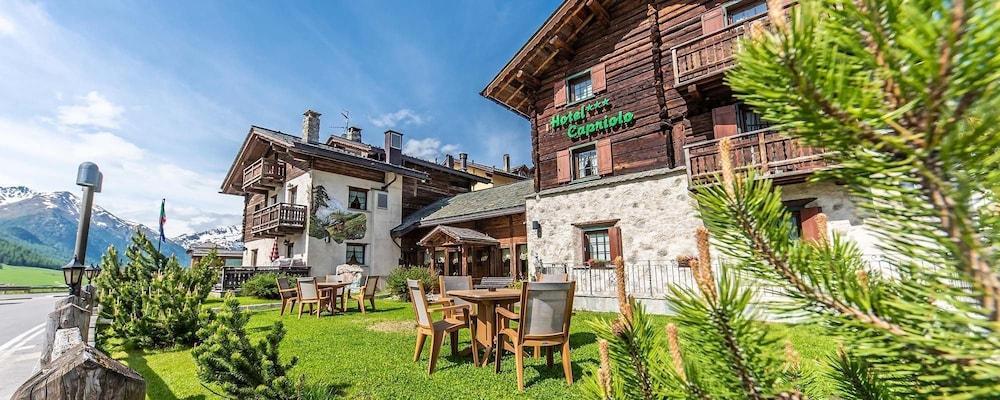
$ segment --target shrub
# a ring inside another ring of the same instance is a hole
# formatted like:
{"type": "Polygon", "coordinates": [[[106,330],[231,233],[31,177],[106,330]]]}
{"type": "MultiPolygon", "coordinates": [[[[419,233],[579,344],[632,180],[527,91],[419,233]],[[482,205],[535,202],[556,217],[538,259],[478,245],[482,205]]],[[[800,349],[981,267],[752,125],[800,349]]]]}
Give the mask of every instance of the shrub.
{"type": "Polygon", "coordinates": [[[243,296],[249,296],[262,298],[275,299],[279,299],[279,292],[276,280],[279,274],[271,273],[265,273],[254,276],[243,282],[239,290],[239,294],[243,296]]]}
{"type": "Polygon", "coordinates": [[[201,316],[207,323],[197,334],[201,341],[192,351],[197,367],[198,378],[205,384],[216,384],[231,398],[243,399],[281,400],[298,398],[298,389],[296,384],[287,376],[287,372],[298,362],[294,356],[287,365],[281,362],[278,348],[286,332],[281,321],[276,321],[266,333],[263,339],[254,344],[250,342],[246,328],[250,315],[239,309],[239,303],[234,296],[228,295],[219,311],[205,310],[201,316]]]}
{"type": "Polygon", "coordinates": [[[140,347],[167,347],[193,344],[200,324],[199,315],[201,307],[217,279],[220,261],[213,253],[191,268],[182,268],[174,257],[168,259],[158,252],[155,247],[143,234],[136,232],[126,252],[127,265],[122,266],[115,248],[110,247],[101,260],[102,274],[97,278],[102,316],[111,320],[108,332],[110,336],[122,339],[125,344],[140,347]]]}
{"type": "Polygon", "coordinates": [[[399,266],[390,273],[387,279],[387,286],[393,294],[402,299],[408,299],[406,281],[411,279],[422,281],[425,291],[430,292],[437,289],[438,281],[438,274],[426,268],[417,266],[399,266]]]}

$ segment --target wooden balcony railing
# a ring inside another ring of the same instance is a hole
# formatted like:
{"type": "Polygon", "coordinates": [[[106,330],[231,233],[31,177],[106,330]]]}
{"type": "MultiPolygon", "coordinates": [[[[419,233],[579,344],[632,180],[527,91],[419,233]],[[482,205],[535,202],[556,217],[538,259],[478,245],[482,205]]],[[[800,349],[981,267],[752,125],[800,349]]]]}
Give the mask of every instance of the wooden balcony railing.
{"type": "MultiPolygon", "coordinates": [[[[825,150],[804,145],[796,138],[783,135],[772,127],[731,136],[732,163],[738,173],[753,169],[757,171],[757,177],[773,179],[778,183],[787,183],[799,181],[815,170],[829,166],[829,162],[823,157],[827,154],[825,150]]],[[[721,173],[720,153],[718,146],[719,139],[713,139],[684,146],[684,150],[688,175],[691,186],[710,184],[716,183],[716,176],[721,173]]]]}
{"type": "Polygon", "coordinates": [[[251,233],[255,236],[280,236],[286,234],[301,232],[305,227],[307,215],[307,208],[303,205],[284,203],[277,203],[254,212],[252,216],[251,233]]]}
{"type": "Polygon", "coordinates": [[[680,44],[671,48],[676,88],[719,75],[732,67],[735,63],[734,55],[736,54],[738,41],[749,33],[753,25],[766,24],[768,20],[767,15],[764,14],[701,36],[680,44]]]}
{"type": "Polygon", "coordinates": [[[256,161],[244,169],[243,184],[243,190],[250,190],[265,191],[281,185],[284,180],[286,169],[285,164],[273,159],[261,158],[256,161]]]}

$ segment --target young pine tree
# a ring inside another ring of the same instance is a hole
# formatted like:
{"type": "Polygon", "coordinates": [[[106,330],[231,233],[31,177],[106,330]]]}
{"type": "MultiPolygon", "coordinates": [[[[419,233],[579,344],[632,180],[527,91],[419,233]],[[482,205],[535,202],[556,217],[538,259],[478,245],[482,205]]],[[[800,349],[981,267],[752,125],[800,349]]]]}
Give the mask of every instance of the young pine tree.
{"type": "Polygon", "coordinates": [[[251,343],[246,327],[250,315],[239,309],[239,303],[233,295],[228,295],[219,311],[209,310],[203,314],[203,319],[209,322],[198,333],[201,342],[192,350],[197,366],[197,373],[203,383],[218,385],[228,397],[235,399],[270,400],[285,400],[298,398],[298,387],[286,374],[298,361],[293,357],[287,364],[280,361],[278,347],[286,332],[281,322],[277,320],[263,339],[256,343],[251,343]]]}
{"type": "Polygon", "coordinates": [[[784,17],[781,2],[769,1],[771,27],[755,29],[738,54],[736,67],[727,74],[727,81],[740,98],[784,132],[798,137],[805,145],[825,149],[835,167],[815,177],[845,183],[857,206],[866,211],[866,221],[893,268],[885,271],[866,264],[857,246],[822,227],[819,241],[791,240],[791,217],[782,204],[780,188],[751,174],[737,175],[728,159],[729,142],[720,141],[723,169],[720,184],[697,190],[698,209],[714,244],[728,262],[718,280],[704,278],[706,264],[699,260],[699,291],[674,290],[669,300],[677,306],[680,336],[705,357],[687,357],[685,351],[669,349],[671,363],[662,357],[662,332],[635,329],[645,324],[643,312],[624,310],[618,320],[599,333],[608,342],[610,379],[591,377],[594,398],[759,398],[809,393],[808,382],[797,370],[795,349],[787,349],[783,367],[766,354],[778,354],[782,349],[765,340],[746,304],[747,291],[724,270],[734,268],[779,288],[787,301],[770,311],[824,325],[843,345],[830,359],[829,377],[836,383],[837,397],[849,399],[994,398],[1000,391],[1000,285],[996,268],[1000,238],[997,190],[1000,185],[1000,98],[996,95],[1000,74],[1000,7],[996,1],[887,0],[802,0],[784,17]]]}

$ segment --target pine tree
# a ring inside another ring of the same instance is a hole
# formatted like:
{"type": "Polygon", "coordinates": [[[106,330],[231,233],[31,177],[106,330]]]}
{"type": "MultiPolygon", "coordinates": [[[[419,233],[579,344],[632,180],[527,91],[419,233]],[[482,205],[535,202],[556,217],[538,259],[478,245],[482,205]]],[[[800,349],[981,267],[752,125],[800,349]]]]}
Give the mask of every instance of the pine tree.
{"type": "Polygon", "coordinates": [[[219,311],[209,310],[202,317],[209,323],[197,333],[202,341],[192,351],[197,365],[199,378],[205,383],[218,385],[232,399],[284,400],[297,398],[298,387],[286,374],[297,362],[294,357],[287,363],[281,363],[278,347],[286,332],[281,321],[276,321],[262,340],[256,343],[251,343],[246,328],[250,316],[239,309],[239,302],[231,295],[227,295],[223,305],[219,311]]]}
{"type": "Polygon", "coordinates": [[[835,167],[814,177],[845,183],[857,206],[865,209],[868,224],[893,268],[887,270],[868,265],[856,245],[836,234],[829,235],[822,213],[819,240],[792,240],[791,216],[781,202],[781,188],[753,173],[734,173],[728,139],[719,140],[722,174],[717,185],[696,189],[697,208],[707,230],[698,234],[700,258],[692,262],[699,290],[673,289],[668,299],[676,307],[679,327],[663,332],[642,328],[646,314],[620,292],[623,309],[618,320],[604,322],[598,334],[609,343],[609,363],[587,379],[593,398],[794,398],[810,392],[810,378],[800,373],[796,349],[767,340],[766,326],[756,323],[748,302],[755,294],[746,287],[764,284],[777,288],[786,300],[768,311],[822,325],[844,345],[831,357],[829,377],[837,384],[838,398],[859,399],[994,398],[1000,389],[1000,282],[996,267],[1000,237],[997,189],[1000,185],[1000,118],[997,92],[1000,70],[1000,6],[994,1],[887,0],[802,0],[786,19],[779,1],[769,1],[771,27],[757,29],[742,43],[735,68],[725,78],[738,96],[784,133],[796,136],[806,145],[827,150],[835,167]],[[711,274],[708,236],[724,261],[717,278],[711,274]],[[690,358],[670,336],[672,330],[701,355],[690,358]]]}

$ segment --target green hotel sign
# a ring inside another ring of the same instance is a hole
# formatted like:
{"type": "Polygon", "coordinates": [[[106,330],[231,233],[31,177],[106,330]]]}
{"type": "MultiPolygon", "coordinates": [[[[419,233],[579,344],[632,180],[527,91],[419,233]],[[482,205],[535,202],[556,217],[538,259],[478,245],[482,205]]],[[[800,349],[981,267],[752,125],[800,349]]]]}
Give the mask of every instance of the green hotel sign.
{"type": "Polygon", "coordinates": [[[630,124],[634,119],[634,113],[620,111],[590,120],[591,116],[606,111],[610,106],[610,98],[605,98],[582,104],[577,108],[562,114],[553,115],[549,124],[552,129],[566,128],[566,133],[569,138],[576,139],[607,131],[630,124]]]}

